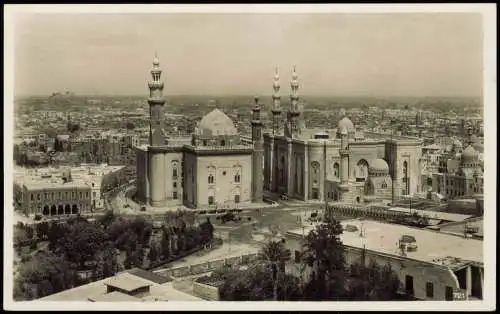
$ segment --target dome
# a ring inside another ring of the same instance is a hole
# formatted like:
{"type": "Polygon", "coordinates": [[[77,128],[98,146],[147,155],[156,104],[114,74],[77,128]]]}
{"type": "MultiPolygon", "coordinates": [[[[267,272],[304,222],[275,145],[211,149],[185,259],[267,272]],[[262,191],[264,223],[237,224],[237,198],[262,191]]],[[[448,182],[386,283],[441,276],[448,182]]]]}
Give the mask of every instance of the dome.
{"type": "Polygon", "coordinates": [[[382,159],[375,159],[370,162],[369,168],[369,172],[371,173],[375,172],[379,173],[383,173],[388,174],[389,172],[389,167],[386,161],[382,159]]]}
{"type": "Polygon", "coordinates": [[[349,133],[354,132],[355,132],[355,128],[354,125],[350,119],[346,116],[340,120],[338,124],[338,130],[343,130],[341,129],[346,128],[349,133]]]}
{"type": "Polygon", "coordinates": [[[484,151],[484,145],[481,143],[476,143],[471,146],[479,153],[483,153],[484,151]]]}
{"type": "Polygon", "coordinates": [[[198,128],[200,134],[208,136],[227,135],[237,135],[237,130],[234,125],[233,121],[224,113],[218,109],[215,109],[203,117],[199,124],[198,128]]]}
{"type": "Polygon", "coordinates": [[[463,162],[469,162],[477,160],[479,155],[477,151],[470,145],[462,152],[461,158],[463,162]]]}

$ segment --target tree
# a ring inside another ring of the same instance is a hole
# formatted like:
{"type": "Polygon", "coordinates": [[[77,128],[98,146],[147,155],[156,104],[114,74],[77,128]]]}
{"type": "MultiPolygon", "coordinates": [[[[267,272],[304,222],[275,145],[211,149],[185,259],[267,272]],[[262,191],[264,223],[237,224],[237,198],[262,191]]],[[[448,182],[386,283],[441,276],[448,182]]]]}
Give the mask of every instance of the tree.
{"type": "Polygon", "coordinates": [[[34,229],[32,227],[28,226],[26,226],[25,229],[27,238],[29,239],[27,240],[32,240],[34,236],[34,229]]]}
{"type": "Polygon", "coordinates": [[[324,223],[320,224],[306,236],[304,245],[303,260],[305,264],[313,269],[313,276],[306,286],[306,294],[313,299],[328,300],[338,300],[344,296],[345,290],[344,277],[345,263],[344,250],[339,235],[343,232],[342,227],[338,221],[326,215],[324,223]]]}
{"type": "Polygon", "coordinates": [[[150,263],[150,265],[154,265],[158,262],[160,255],[160,247],[158,243],[156,242],[155,242],[151,244],[148,255],[148,259],[150,263]]]}
{"type": "Polygon", "coordinates": [[[367,266],[356,264],[351,265],[351,277],[348,283],[348,295],[350,300],[359,301],[367,300],[372,301],[389,301],[397,298],[397,293],[400,286],[400,282],[398,277],[389,264],[382,267],[373,260],[367,266]]]}
{"type": "Polygon", "coordinates": [[[135,124],[129,121],[126,123],[126,127],[128,130],[132,130],[135,129],[135,124]]]}
{"type": "Polygon", "coordinates": [[[102,251],[97,253],[96,258],[96,264],[94,270],[94,280],[105,278],[115,275],[120,270],[120,266],[118,260],[117,253],[116,255],[116,250],[112,244],[107,245],[102,251]]]}
{"type": "Polygon", "coordinates": [[[61,291],[73,287],[75,280],[75,273],[63,257],[50,253],[40,253],[35,255],[32,259],[20,265],[19,270],[19,274],[15,279],[15,296],[16,300],[26,300],[43,297],[47,295],[61,291]]]}
{"type": "Polygon", "coordinates": [[[39,239],[43,240],[47,238],[48,236],[49,230],[49,226],[48,222],[41,222],[37,224],[36,225],[36,232],[39,239]]]}
{"type": "Polygon", "coordinates": [[[68,261],[76,264],[83,269],[85,262],[94,261],[97,253],[103,250],[108,244],[108,236],[99,228],[95,225],[87,222],[77,221],[73,225],[68,225],[69,229],[65,237],[59,241],[59,248],[68,261]]]}
{"type": "Polygon", "coordinates": [[[273,298],[275,301],[278,300],[278,277],[282,275],[285,270],[284,268],[288,255],[284,245],[284,241],[270,241],[263,247],[260,253],[261,257],[270,268],[272,275],[271,275],[273,282],[273,298]]]}
{"type": "Polygon", "coordinates": [[[163,227],[162,232],[162,236],[160,244],[160,254],[161,258],[165,260],[169,258],[171,254],[170,242],[169,231],[166,227],[163,227]]]}
{"type": "Polygon", "coordinates": [[[206,244],[210,244],[213,239],[213,233],[214,229],[213,225],[212,225],[209,217],[208,216],[206,221],[200,224],[199,229],[200,227],[200,233],[201,243],[206,244]]]}
{"type": "Polygon", "coordinates": [[[114,211],[106,211],[104,215],[99,218],[98,223],[103,226],[103,227],[105,230],[109,228],[111,224],[115,221],[117,217],[116,216],[113,212],[114,211]]]}

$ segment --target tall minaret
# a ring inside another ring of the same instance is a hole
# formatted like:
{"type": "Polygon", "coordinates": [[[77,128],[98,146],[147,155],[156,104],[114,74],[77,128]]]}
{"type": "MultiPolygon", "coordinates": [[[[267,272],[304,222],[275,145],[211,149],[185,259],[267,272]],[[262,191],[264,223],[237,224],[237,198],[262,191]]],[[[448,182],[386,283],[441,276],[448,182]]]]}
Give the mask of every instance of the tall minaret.
{"type": "Polygon", "coordinates": [[[159,67],[159,62],[156,52],[153,62],[153,67],[151,71],[152,80],[148,82],[148,84],[150,91],[150,96],[148,99],[148,103],[150,107],[150,138],[149,142],[150,146],[161,146],[165,144],[164,131],[164,108],[165,100],[163,97],[163,93],[164,83],[160,80],[162,71],[159,67]]]}
{"type": "Polygon", "coordinates": [[[349,168],[348,170],[349,162],[349,157],[348,136],[348,130],[344,127],[340,130],[341,138],[341,147],[340,151],[341,161],[340,174],[341,184],[344,185],[348,182],[349,176],[349,168]]]}
{"type": "Polygon", "coordinates": [[[296,72],[296,68],[294,64],[291,83],[291,91],[290,100],[291,100],[289,112],[288,112],[290,127],[289,133],[290,137],[294,137],[300,134],[300,129],[298,120],[300,115],[299,101],[298,90],[299,86],[298,81],[298,76],[296,72]]]}
{"type": "Polygon", "coordinates": [[[262,123],[260,115],[261,107],[258,102],[259,102],[259,98],[255,96],[255,104],[253,109],[252,122],[252,141],[254,147],[252,157],[252,202],[262,202],[263,182],[263,156],[262,123]]]}
{"type": "Polygon", "coordinates": [[[273,121],[272,129],[273,135],[275,135],[279,133],[281,128],[280,125],[281,121],[280,120],[281,115],[280,98],[280,88],[279,77],[278,68],[276,68],[275,71],[273,86],[274,93],[273,94],[273,107],[271,111],[272,111],[273,121]]]}

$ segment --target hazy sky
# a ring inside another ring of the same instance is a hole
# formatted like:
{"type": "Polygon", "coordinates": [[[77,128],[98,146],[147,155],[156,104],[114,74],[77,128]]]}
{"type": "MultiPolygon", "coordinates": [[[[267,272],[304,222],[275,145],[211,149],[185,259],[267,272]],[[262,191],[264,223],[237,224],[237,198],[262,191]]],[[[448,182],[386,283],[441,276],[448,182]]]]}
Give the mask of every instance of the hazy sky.
{"type": "Polygon", "coordinates": [[[18,17],[15,26],[15,93],[19,95],[34,94],[49,94],[56,91],[70,90],[78,94],[103,94],[148,95],[147,83],[154,51],[158,52],[165,82],[165,94],[252,94],[271,95],[274,66],[279,67],[283,96],[288,95],[292,67],[296,63],[301,87],[300,93],[308,95],[417,96],[480,96],[482,87],[482,23],[480,14],[450,13],[346,14],[162,14],[117,15],[103,14],[73,14],[55,15],[41,14],[18,17]]]}

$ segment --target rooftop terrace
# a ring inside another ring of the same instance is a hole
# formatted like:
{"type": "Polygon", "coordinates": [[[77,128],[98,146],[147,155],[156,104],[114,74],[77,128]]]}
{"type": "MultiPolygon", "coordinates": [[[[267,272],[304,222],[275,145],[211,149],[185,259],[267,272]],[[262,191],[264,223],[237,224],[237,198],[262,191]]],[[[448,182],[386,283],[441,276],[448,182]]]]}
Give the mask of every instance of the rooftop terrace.
{"type": "MultiPolygon", "coordinates": [[[[446,234],[423,229],[413,228],[401,225],[389,224],[367,220],[347,220],[341,222],[344,228],[348,225],[354,226],[359,230],[355,232],[344,231],[340,238],[344,245],[359,248],[365,248],[369,250],[385,254],[397,256],[400,258],[406,258],[448,267],[458,267],[463,262],[473,262],[483,264],[483,242],[479,240],[465,238],[454,235],[446,234]],[[403,235],[413,236],[416,240],[418,247],[416,251],[407,251],[405,257],[401,256],[398,242],[403,235]],[[360,236],[361,228],[364,235],[360,236]]],[[[302,236],[302,228],[287,232],[293,236],[302,236]]],[[[303,233],[306,234],[315,227],[314,226],[306,226],[303,233]]]]}

